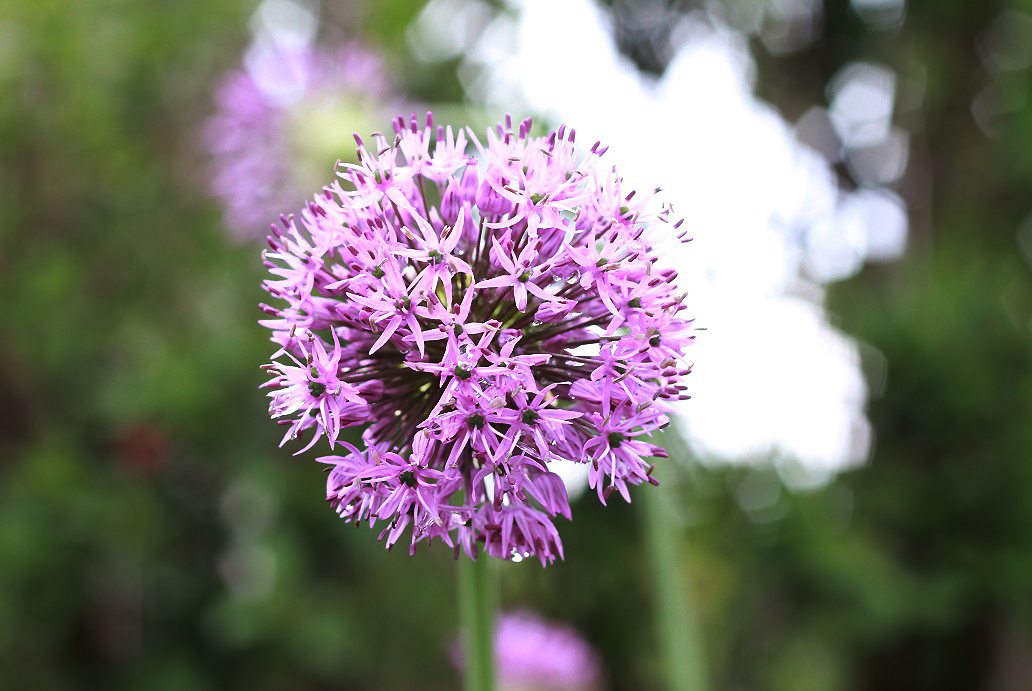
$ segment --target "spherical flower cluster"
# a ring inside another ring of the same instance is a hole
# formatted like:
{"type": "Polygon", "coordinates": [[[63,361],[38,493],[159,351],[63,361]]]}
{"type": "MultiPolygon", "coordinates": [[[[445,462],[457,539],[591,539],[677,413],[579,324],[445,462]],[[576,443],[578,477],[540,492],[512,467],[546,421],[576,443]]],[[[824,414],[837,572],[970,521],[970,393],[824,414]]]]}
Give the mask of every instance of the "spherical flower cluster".
{"type": "MultiPolygon", "coordinates": [[[[601,663],[597,654],[585,640],[572,628],[546,620],[530,611],[518,611],[503,614],[498,618],[494,633],[493,651],[498,687],[504,691],[588,691],[599,687],[602,680],[601,663]]],[[[463,667],[462,650],[456,646],[453,656],[456,667],[463,667]]]]}
{"type": "Polygon", "coordinates": [[[516,612],[501,616],[495,631],[495,664],[502,687],[513,691],[539,689],[543,691],[585,691],[597,687],[601,677],[601,666],[597,654],[574,630],[545,620],[528,612],[516,612]]]}
{"type": "Polygon", "coordinates": [[[308,44],[300,45],[265,43],[252,47],[244,66],[226,75],[215,92],[216,111],[206,123],[202,135],[204,145],[211,157],[210,191],[223,207],[224,219],[229,230],[239,239],[263,238],[269,219],[285,209],[299,208],[305,198],[321,181],[309,180],[306,171],[314,159],[329,166],[335,158],[324,151],[327,146],[340,146],[356,126],[365,126],[379,118],[379,110],[390,97],[384,66],[376,54],[355,42],[333,52],[308,44]],[[343,132],[329,131],[328,123],[345,121],[352,127],[343,132]],[[318,139],[308,135],[318,131],[318,139]]]}
{"type": "Polygon", "coordinates": [[[571,515],[565,487],[548,463],[560,458],[590,465],[589,481],[603,503],[614,489],[629,501],[628,485],[652,482],[650,457],[665,457],[663,449],[642,438],[669,424],[670,401],[686,398],[684,353],[693,337],[671,269],[659,270],[653,244],[657,232],[673,235],[680,224],[668,225],[669,209],[623,189],[622,180],[599,161],[605,150],[597,144],[586,154],[577,153],[574,131],[561,128],[546,137],[531,136],[529,119],[514,130],[508,118],[481,143],[473,132],[434,126],[428,113],[425,126],[398,117],[393,142],[378,134],[368,149],[359,137],[358,164],[339,164],[338,181],[325,188],[296,220],[282,216],[263,258],[273,276],[263,286],[282,306],[264,306],[277,350],[270,365],[271,415],[289,427],[283,441],[309,433],[308,449],[322,437],[342,453],[319,459],[330,466],[326,497],[345,520],[380,525],[389,548],[410,528],[412,551],[418,541],[436,538],[474,558],[480,551],[504,559],[536,556],[544,564],[564,555],[553,517],[571,515]],[[341,429],[364,425],[361,449],[339,439],[341,429]],[[476,154],[467,154],[467,133],[476,154]]]}

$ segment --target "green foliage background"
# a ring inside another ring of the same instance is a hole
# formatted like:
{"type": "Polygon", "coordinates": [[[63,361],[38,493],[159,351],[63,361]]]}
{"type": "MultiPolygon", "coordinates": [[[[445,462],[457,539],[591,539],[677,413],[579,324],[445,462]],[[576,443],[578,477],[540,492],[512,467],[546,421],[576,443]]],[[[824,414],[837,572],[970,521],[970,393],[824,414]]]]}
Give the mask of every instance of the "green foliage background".
{"type": "MultiPolygon", "coordinates": [[[[321,501],[323,477],[315,464],[278,449],[279,429],[267,419],[258,366],[270,353],[257,313],[262,272],[256,248],[228,241],[214,204],[206,197],[196,127],[211,110],[211,84],[239,59],[254,3],[243,0],[117,1],[5,0],[0,15],[0,687],[21,689],[451,689],[458,683],[449,659],[456,623],[453,563],[447,550],[387,554],[368,529],[347,529],[321,501]],[[225,575],[269,573],[272,581],[233,588],[225,575]]],[[[973,88],[991,78],[981,67],[978,36],[1004,8],[1032,12],[1032,1],[911,1],[903,28],[892,37],[866,31],[845,0],[826,0],[823,38],[799,54],[772,57],[759,46],[760,92],[792,120],[803,105],[821,101],[828,78],[849,59],[874,59],[927,78],[923,109],[904,124],[913,134],[911,169],[901,188],[912,211],[912,243],[902,263],[868,269],[830,292],[839,325],[885,355],[885,390],[869,404],[877,440],[871,463],[816,491],[793,495],[771,470],[701,468],[686,458],[669,491],[683,520],[684,585],[697,595],[714,689],[1024,689],[1032,685],[1032,279],[1015,232],[1032,209],[1032,108],[1026,102],[1032,74],[1010,73],[995,88],[1010,107],[987,137],[970,117],[973,88]],[[743,482],[762,487],[774,499],[760,515],[738,503],[743,482]]],[[[578,627],[604,657],[610,689],[658,688],[646,560],[635,506],[599,507],[590,500],[575,505],[575,521],[562,527],[568,559],[546,570],[528,562],[503,568],[503,603],[535,609],[578,627]]],[[[324,12],[384,51],[411,94],[428,101],[462,97],[451,65],[413,66],[402,33],[422,3],[327,3],[324,12]]],[[[695,4],[669,1],[667,12],[689,12],[695,4]]]]}

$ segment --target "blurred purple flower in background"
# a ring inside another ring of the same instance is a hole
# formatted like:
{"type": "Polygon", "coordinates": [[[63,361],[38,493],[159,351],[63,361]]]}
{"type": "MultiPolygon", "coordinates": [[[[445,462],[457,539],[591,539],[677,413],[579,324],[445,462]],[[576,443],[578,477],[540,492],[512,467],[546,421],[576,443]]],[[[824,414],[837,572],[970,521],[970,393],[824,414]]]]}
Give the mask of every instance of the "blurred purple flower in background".
{"type": "Polygon", "coordinates": [[[367,149],[359,138],[358,164],[341,164],[338,177],[295,219],[282,216],[264,259],[273,276],[264,287],[285,306],[264,308],[273,318],[264,321],[279,348],[270,365],[271,414],[289,427],[283,442],[310,430],[309,449],[321,436],[349,453],[320,458],[331,466],[326,497],[345,520],[385,524],[381,536],[390,548],[410,527],[412,551],[419,540],[436,538],[474,558],[480,550],[505,560],[536,556],[544,564],[564,555],[552,518],[571,515],[565,487],[548,465],[557,459],[590,465],[589,481],[603,503],[614,490],[629,500],[628,485],[652,482],[649,458],[666,452],[642,438],[667,424],[672,402],[686,398],[681,380],[691,369],[682,362],[693,335],[672,270],[659,270],[652,243],[678,234],[654,195],[628,192],[614,170],[600,163],[606,149],[597,143],[584,155],[575,148],[575,132],[562,127],[546,137],[531,136],[529,119],[514,129],[508,118],[481,142],[468,130],[479,157],[467,155],[467,132],[433,126],[430,113],[425,127],[398,117],[393,144],[380,134],[367,149]],[[341,428],[364,425],[363,450],[337,439],[341,428]]]}
{"type": "MultiPolygon", "coordinates": [[[[494,633],[494,661],[500,691],[590,691],[599,687],[602,675],[600,661],[596,652],[573,628],[544,619],[528,610],[500,614],[494,633]]],[[[453,657],[457,667],[463,667],[461,648],[456,647],[453,657]]]]}
{"type": "Polygon", "coordinates": [[[210,192],[222,205],[225,223],[235,237],[242,240],[263,238],[269,223],[285,209],[300,209],[312,189],[318,188],[341,151],[346,151],[353,131],[365,131],[396,110],[389,79],[379,55],[355,41],[335,49],[314,44],[315,19],[299,4],[266,1],[255,14],[255,36],[244,57],[242,67],[225,75],[215,94],[216,111],[202,130],[203,146],[210,155],[210,192]]]}

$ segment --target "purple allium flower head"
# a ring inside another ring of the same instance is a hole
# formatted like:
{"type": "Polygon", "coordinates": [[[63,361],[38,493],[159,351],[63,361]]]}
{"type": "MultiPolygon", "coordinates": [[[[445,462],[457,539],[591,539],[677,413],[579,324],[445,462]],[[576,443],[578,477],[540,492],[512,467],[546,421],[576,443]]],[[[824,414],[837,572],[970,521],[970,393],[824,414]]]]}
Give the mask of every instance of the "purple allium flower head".
{"type": "Polygon", "coordinates": [[[585,691],[596,687],[601,678],[600,663],[595,652],[573,629],[547,621],[529,612],[515,612],[500,616],[495,632],[495,658],[497,674],[502,688],[514,691],[585,691]]]}
{"type": "Polygon", "coordinates": [[[548,464],[562,459],[590,465],[589,482],[604,503],[614,490],[629,500],[628,485],[653,482],[649,458],[666,456],[646,436],[667,424],[671,401],[686,398],[684,352],[694,336],[671,270],[658,270],[651,240],[678,232],[668,224],[669,209],[624,189],[615,171],[603,165],[598,143],[585,155],[576,150],[574,132],[563,127],[544,138],[531,136],[529,119],[514,129],[508,118],[481,142],[473,132],[433,126],[429,112],[425,127],[401,117],[394,122],[395,137],[375,135],[367,148],[359,137],[358,164],[339,164],[338,177],[295,218],[282,216],[263,259],[273,275],[263,286],[281,305],[263,307],[277,350],[270,365],[271,415],[289,427],[283,441],[311,432],[306,450],[324,436],[337,453],[319,459],[330,466],[326,497],[345,520],[378,524],[389,548],[410,528],[412,551],[418,541],[436,538],[473,558],[480,551],[504,559],[535,556],[544,564],[564,555],[553,517],[571,517],[566,490],[548,464]],[[362,449],[338,439],[340,429],[363,425],[362,449]],[[467,134],[476,156],[467,154],[467,134]]]}
{"type": "MultiPolygon", "coordinates": [[[[598,687],[602,677],[600,660],[589,644],[572,628],[546,620],[528,610],[501,614],[498,618],[494,631],[494,659],[499,688],[503,691],[589,691],[598,687]]],[[[453,662],[460,668],[464,665],[462,647],[454,646],[452,653],[453,662]]]]}
{"type": "Polygon", "coordinates": [[[204,146],[211,155],[210,191],[221,202],[227,227],[239,239],[255,239],[263,236],[268,223],[285,209],[299,209],[312,188],[322,181],[309,179],[305,169],[312,160],[325,158],[326,149],[339,149],[350,137],[351,128],[343,131],[330,125],[343,120],[350,127],[373,123],[390,94],[383,64],[376,54],[354,42],[332,52],[307,43],[276,42],[270,40],[253,44],[241,68],[228,74],[218,87],[215,96],[216,111],[206,124],[202,134],[204,146]]]}

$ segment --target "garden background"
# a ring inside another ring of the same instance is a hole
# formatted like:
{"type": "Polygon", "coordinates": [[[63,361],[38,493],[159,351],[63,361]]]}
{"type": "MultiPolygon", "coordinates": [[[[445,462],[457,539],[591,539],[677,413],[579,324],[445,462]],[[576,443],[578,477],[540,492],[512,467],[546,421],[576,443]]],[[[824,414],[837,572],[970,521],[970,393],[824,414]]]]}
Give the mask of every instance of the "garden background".
{"type": "MultiPolygon", "coordinates": [[[[257,243],[232,238],[206,185],[209,162],[198,134],[214,110],[214,87],[252,41],[254,0],[117,1],[3,0],[0,20],[0,687],[16,689],[452,689],[460,683],[450,661],[457,625],[453,555],[444,547],[387,553],[369,529],[345,526],[323,501],[323,474],[309,456],[291,457],[259,388],[272,347],[258,321],[264,274],[257,243]]],[[[612,0],[605,9],[617,47],[643,74],[662,75],[681,36],[669,29],[687,18],[734,32],[755,60],[755,92],[791,124],[829,101],[829,83],[851,62],[879,64],[918,88],[918,97],[896,103],[892,121],[908,142],[905,171],[885,183],[906,203],[909,231],[904,255],[828,285],[822,302],[837,327],[860,343],[872,438],[865,462],[805,487],[792,486],[778,465],[699,463],[679,445],[664,488],[678,541],[684,585],[700,615],[702,653],[713,689],[1024,689],[1032,686],[1032,423],[1032,3],[1027,0],[735,0],[612,0]]],[[[567,558],[543,570],[536,561],[503,565],[501,598],[505,608],[528,608],[576,628],[601,655],[609,689],[658,689],[661,677],[640,502],[602,507],[588,495],[574,505],[574,520],[560,525],[567,558]]],[[[483,127],[486,108],[467,97],[464,53],[428,56],[418,43],[429,19],[417,0],[326,2],[318,9],[321,32],[360,40],[383,55],[404,104],[425,104],[483,127]]],[[[577,45],[578,27],[542,24],[540,40],[577,45]]],[[[504,3],[473,3],[482,26],[516,8],[504,3]]],[[[831,162],[844,188],[861,187],[856,164],[831,162]]],[[[677,121],[642,138],[677,138],[677,121]]],[[[792,343],[790,328],[769,336],[792,343]]]]}

